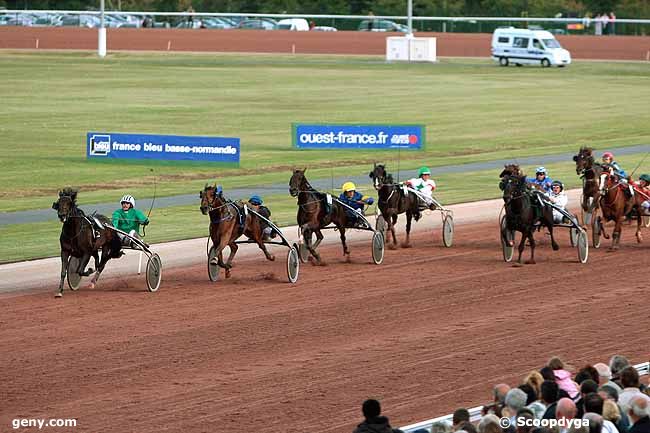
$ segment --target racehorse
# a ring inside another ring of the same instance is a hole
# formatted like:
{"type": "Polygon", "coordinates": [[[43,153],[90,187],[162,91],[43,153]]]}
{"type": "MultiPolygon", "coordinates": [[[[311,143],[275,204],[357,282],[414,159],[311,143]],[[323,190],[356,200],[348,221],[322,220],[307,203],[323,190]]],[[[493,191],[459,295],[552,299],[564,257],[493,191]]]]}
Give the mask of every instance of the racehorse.
{"type": "Polygon", "coordinates": [[[97,281],[107,262],[113,257],[119,257],[121,243],[117,233],[93,222],[91,218],[99,221],[102,226],[112,226],[111,220],[102,215],[86,216],[82,210],[78,208],[76,203],[77,191],[70,188],[64,188],[59,194],[59,200],[53,203],[52,208],[57,210],[58,216],[63,224],[60,237],[61,253],[61,277],[57,297],[62,297],[64,281],[68,271],[68,265],[71,257],[80,258],[77,269],[69,270],[83,276],[88,276],[94,272],[92,268],[85,270],[91,256],[95,259],[96,272],[91,281],[88,288],[94,288],[97,281]],[[98,253],[101,249],[101,261],[98,253]]]}
{"type": "MultiPolygon", "coordinates": [[[[583,183],[581,207],[585,214],[593,214],[599,208],[600,188],[599,189],[600,176],[603,172],[603,168],[599,163],[595,162],[591,148],[583,146],[573,158],[576,164],[576,173],[581,176],[583,183]]],[[[589,221],[585,220],[584,223],[589,225],[589,221]]]]}
{"type": "Polygon", "coordinates": [[[305,176],[306,169],[301,170],[295,169],[289,183],[289,191],[290,195],[297,198],[298,202],[297,223],[306,246],[317,266],[324,264],[316,250],[323,238],[321,229],[333,223],[340,234],[344,254],[349,261],[350,252],[346,243],[345,231],[348,217],[346,213],[346,209],[335,200],[328,204],[328,196],[314,189],[309,183],[305,176]],[[316,240],[312,245],[312,233],[316,234],[316,240]]]}
{"type": "Polygon", "coordinates": [[[506,176],[523,176],[523,173],[518,164],[508,164],[504,165],[504,170],[500,173],[499,178],[503,178],[506,176]]]}
{"type": "Polygon", "coordinates": [[[602,219],[599,215],[597,222],[600,231],[606,239],[610,239],[605,231],[603,220],[616,222],[612,237],[612,244],[609,251],[614,251],[619,249],[621,230],[622,232],[622,224],[626,215],[630,213],[634,207],[638,207],[637,212],[637,241],[641,243],[641,230],[642,218],[641,214],[640,203],[632,197],[626,197],[626,191],[629,185],[621,182],[621,177],[610,167],[601,173],[599,180],[599,191],[600,195],[599,206],[602,212],[602,219]]]}
{"type": "Polygon", "coordinates": [[[243,235],[254,241],[264,253],[267,260],[274,261],[276,257],[268,251],[264,242],[262,220],[252,212],[246,212],[243,205],[224,198],[222,191],[215,185],[206,185],[199,195],[201,199],[200,209],[203,214],[210,216],[209,234],[213,244],[216,249],[217,265],[225,270],[226,279],[231,276],[232,262],[238,249],[237,243],[235,241],[243,235]],[[227,245],[231,249],[227,262],[223,262],[223,251],[227,245]]]}
{"type": "MultiPolygon", "coordinates": [[[[541,204],[535,192],[531,190],[524,175],[511,175],[507,174],[502,177],[499,187],[503,190],[503,198],[505,205],[506,229],[510,231],[518,231],[522,233],[522,237],[518,247],[518,264],[522,264],[522,254],[525,248],[526,239],[528,239],[531,247],[531,257],[525,264],[535,264],[534,254],[535,242],[533,235],[538,223],[549,230],[553,250],[558,250],[559,246],[553,236],[553,212],[551,207],[545,204],[541,204]]],[[[505,232],[501,231],[504,242],[512,245],[513,241],[506,238],[505,232]]]]}
{"type": "Polygon", "coordinates": [[[395,249],[397,242],[394,225],[395,225],[399,214],[406,213],[406,240],[403,246],[408,246],[413,215],[418,213],[418,198],[412,193],[405,194],[403,189],[398,184],[394,183],[392,175],[387,172],[384,165],[379,165],[375,164],[373,171],[368,174],[373,181],[374,188],[378,191],[378,205],[382,215],[387,225],[387,231],[391,233],[393,242],[390,246],[395,249]]]}

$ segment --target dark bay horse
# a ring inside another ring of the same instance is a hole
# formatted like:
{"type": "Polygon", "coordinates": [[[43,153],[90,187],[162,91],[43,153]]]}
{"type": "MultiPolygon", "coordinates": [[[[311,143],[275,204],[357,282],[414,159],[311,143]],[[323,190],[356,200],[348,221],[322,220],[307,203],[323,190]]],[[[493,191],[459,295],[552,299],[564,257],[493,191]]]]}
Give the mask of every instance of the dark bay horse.
{"type": "MultiPolygon", "coordinates": [[[[522,264],[522,255],[525,248],[526,238],[530,241],[531,257],[525,264],[534,264],[535,241],[533,235],[538,223],[547,228],[550,234],[553,250],[558,250],[559,246],[553,236],[553,212],[551,207],[547,205],[540,206],[538,199],[528,185],[524,175],[511,175],[507,174],[502,176],[499,187],[503,190],[503,198],[505,205],[506,229],[513,231],[518,231],[522,233],[522,237],[518,247],[518,263],[522,264]]],[[[501,233],[505,242],[511,245],[512,241],[506,238],[505,233],[501,233]]]]}
{"type": "Polygon", "coordinates": [[[289,183],[289,191],[290,195],[297,198],[298,202],[297,223],[306,246],[317,266],[324,264],[316,250],[323,238],[321,229],[333,223],[340,234],[344,254],[349,259],[350,252],[347,246],[345,232],[348,218],[344,207],[334,200],[328,203],[326,194],[317,191],[310,185],[305,176],[305,170],[295,169],[289,183]],[[316,234],[316,240],[312,245],[312,233],[316,234]]]}
{"type": "Polygon", "coordinates": [[[628,187],[627,183],[622,183],[619,175],[615,173],[613,168],[609,167],[602,172],[599,179],[599,190],[600,196],[599,205],[602,215],[602,219],[599,215],[597,222],[600,231],[605,238],[610,239],[604,228],[604,222],[611,221],[615,222],[612,238],[612,244],[609,250],[614,251],[619,249],[620,239],[622,229],[622,225],[626,215],[630,213],[634,207],[637,207],[637,241],[641,243],[641,231],[642,219],[640,205],[641,201],[637,202],[634,197],[629,197],[625,194],[628,187]]]}
{"type": "MultiPolygon", "coordinates": [[[[572,158],[576,164],[576,172],[582,179],[583,182],[581,208],[585,214],[593,214],[599,207],[600,190],[599,186],[600,180],[600,176],[603,171],[603,167],[594,160],[592,148],[582,146],[577,154],[572,158]]],[[[591,224],[586,216],[583,224],[591,224]]]]}
{"type": "Polygon", "coordinates": [[[79,258],[79,264],[76,270],[70,270],[82,276],[88,276],[94,272],[92,268],[85,270],[91,256],[95,259],[96,272],[88,286],[93,289],[107,262],[113,257],[120,257],[121,243],[117,233],[109,229],[98,227],[90,218],[96,218],[103,226],[112,226],[111,221],[102,215],[86,216],[82,210],[78,208],[76,203],[77,191],[70,188],[66,188],[59,192],[59,199],[53,203],[52,209],[57,210],[58,216],[63,224],[60,237],[61,255],[61,276],[59,290],[55,297],[62,297],[64,281],[67,274],[69,261],[71,257],[79,258]],[[97,252],[101,251],[101,261],[97,252]]]}
{"type": "Polygon", "coordinates": [[[255,242],[264,253],[266,258],[271,261],[275,261],[275,256],[269,253],[264,242],[263,233],[263,222],[258,216],[250,212],[246,213],[243,204],[234,202],[225,198],[220,188],[215,185],[206,184],[204,190],[200,191],[201,204],[200,209],[203,214],[211,216],[209,230],[211,240],[217,251],[217,265],[225,270],[226,279],[231,276],[232,262],[238,249],[237,243],[235,241],[243,235],[255,242]],[[227,261],[223,262],[223,251],[227,245],[231,250],[227,261]]]}
{"type": "Polygon", "coordinates": [[[373,182],[374,187],[378,192],[378,206],[387,225],[387,231],[391,233],[393,243],[391,244],[394,249],[397,245],[397,241],[394,227],[397,221],[399,214],[406,213],[406,239],[403,246],[408,246],[413,215],[418,215],[418,198],[411,192],[405,194],[403,188],[398,184],[394,183],[392,175],[387,172],[385,166],[375,164],[372,172],[368,173],[373,182]]]}
{"type": "Polygon", "coordinates": [[[500,173],[499,177],[503,179],[506,176],[523,176],[523,173],[518,164],[508,164],[504,165],[504,170],[500,173]]]}

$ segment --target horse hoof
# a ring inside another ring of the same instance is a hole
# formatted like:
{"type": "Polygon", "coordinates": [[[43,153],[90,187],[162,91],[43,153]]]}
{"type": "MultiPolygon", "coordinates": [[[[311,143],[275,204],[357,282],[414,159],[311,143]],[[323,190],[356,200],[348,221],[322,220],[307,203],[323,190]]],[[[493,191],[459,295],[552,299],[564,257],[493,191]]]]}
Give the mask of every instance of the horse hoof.
{"type": "Polygon", "coordinates": [[[396,250],[397,249],[397,245],[395,244],[391,244],[393,243],[389,244],[388,245],[388,249],[392,250],[396,250]]]}
{"type": "Polygon", "coordinates": [[[231,272],[229,268],[227,268],[225,272],[225,278],[230,278],[231,276],[231,272]]]}
{"type": "Polygon", "coordinates": [[[268,259],[270,261],[275,261],[275,257],[274,255],[270,255],[268,259]]]}
{"type": "Polygon", "coordinates": [[[560,249],[559,245],[555,244],[556,245],[552,245],[552,249],[555,251],[556,251],[560,249]]]}
{"type": "Polygon", "coordinates": [[[55,298],[60,298],[64,295],[60,292],[59,292],[55,294],[55,298]]]}
{"type": "Polygon", "coordinates": [[[411,248],[411,244],[409,243],[405,243],[407,242],[401,244],[401,248],[411,248]]]}
{"type": "Polygon", "coordinates": [[[514,262],[512,266],[517,268],[522,267],[523,267],[523,264],[518,262],[514,262]]]}
{"type": "Polygon", "coordinates": [[[95,289],[96,286],[95,283],[89,283],[87,287],[89,289],[95,289]]]}
{"type": "Polygon", "coordinates": [[[526,263],[524,264],[536,264],[535,260],[528,260],[524,262],[526,263]]]}
{"type": "Polygon", "coordinates": [[[618,251],[618,247],[612,247],[608,248],[607,252],[614,252],[618,251]]]}

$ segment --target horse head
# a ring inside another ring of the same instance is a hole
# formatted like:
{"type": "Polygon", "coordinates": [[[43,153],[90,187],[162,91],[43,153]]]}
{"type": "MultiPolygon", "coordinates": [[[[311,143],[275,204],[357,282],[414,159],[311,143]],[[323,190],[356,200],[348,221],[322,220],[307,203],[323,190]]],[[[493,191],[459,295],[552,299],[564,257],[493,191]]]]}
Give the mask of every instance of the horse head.
{"type": "Polygon", "coordinates": [[[214,185],[210,185],[206,183],[204,188],[199,194],[201,201],[200,209],[202,214],[206,215],[212,210],[216,208],[220,205],[218,202],[220,197],[222,197],[222,191],[221,186],[219,186],[215,183],[214,185]]]}
{"type": "Polygon", "coordinates": [[[392,177],[390,182],[387,181],[390,176],[387,172],[384,165],[382,164],[379,165],[375,164],[373,170],[369,173],[369,177],[373,180],[374,189],[379,190],[385,184],[392,183],[392,177]]]}
{"type": "Polygon", "coordinates": [[[573,157],[573,161],[576,163],[576,173],[579,175],[583,174],[585,171],[591,169],[594,163],[594,160],[592,152],[592,148],[582,146],[579,151],[578,154],[573,157]]]}
{"type": "Polygon", "coordinates": [[[308,183],[306,179],[305,174],[306,168],[302,170],[298,169],[295,169],[291,178],[289,182],[289,192],[292,197],[297,197],[301,191],[304,191],[308,189],[308,183]]]}
{"type": "Polygon", "coordinates": [[[526,176],[521,175],[505,175],[502,179],[499,185],[500,188],[503,192],[503,199],[506,205],[507,205],[513,200],[523,195],[526,189],[527,184],[526,180],[526,176]]]}
{"type": "Polygon", "coordinates": [[[602,195],[604,195],[610,190],[616,187],[620,184],[620,177],[615,171],[613,167],[608,165],[605,165],[599,177],[599,189],[602,195]]]}
{"type": "Polygon", "coordinates": [[[499,177],[502,178],[506,176],[522,176],[523,174],[518,164],[508,164],[504,165],[504,170],[500,173],[499,177]]]}
{"type": "Polygon", "coordinates": [[[76,208],[77,191],[71,188],[65,188],[59,192],[59,199],[53,203],[52,208],[57,210],[57,215],[61,222],[65,223],[70,215],[73,213],[76,208]]]}

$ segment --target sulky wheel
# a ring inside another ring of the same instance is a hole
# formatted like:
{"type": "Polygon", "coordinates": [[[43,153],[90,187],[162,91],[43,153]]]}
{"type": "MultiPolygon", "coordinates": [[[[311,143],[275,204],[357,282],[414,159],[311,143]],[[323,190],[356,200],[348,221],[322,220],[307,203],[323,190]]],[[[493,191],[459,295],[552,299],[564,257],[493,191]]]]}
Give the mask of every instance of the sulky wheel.
{"type": "Polygon", "coordinates": [[[502,247],[503,257],[505,262],[509,262],[512,260],[514,253],[514,246],[510,246],[503,238],[514,242],[514,233],[512,230],[508,230],[506,226],[506,220],[505,215],[501,218],[500,225],[500,239],[502,247]]]}
{"type": "Polygon", "coordinates": [[[577,246],[578,238],[580,231],[579,229],[575,227],[571,227],[569,232],[570,236],[570,244],[573,248],[577,246]]]}
{"type": "Polygon", "coordinates": [[[588,259],[589,249],[587,233],[583,230],[579,230],[577,237],[577,243],[578,257],[581,264],[587,263],[588,259]]]}
{"type": "Polygon", "coordinates": [[[600,217],[593,215],[592,218],[592,246],[597,249],[601,246],[601,238],[602,226],[601,228],[602,223],[600,217]]]}
{"type": "Polygon", "coordinates": [[[378,231],[374,231],[372,238],[372,254],[373,262],[378,265],[382,263],[384,258],[384,235],[378,231]]]}
{"type": "Polygon", "coordinates": [[[159,289],[162,277],[162,263],[160,258],[158,254],[154,253],[149,258],[146,268],[146,281],[149,292],[155,292],[159,289]]]}
{"type": "Polygon", "coordinates": [[[219,277],[219,266],[216,264],[212,264],[212,260],[217,256],[216,252],[217,250],[215,246],[212,246],[209,251],[208,256],[208,261],[207,266],[209,278],[212,282],[218,281],[219,277]]]}
{"type": "Polygon", "coordinates": [[[80,263],[80,259],[76,257],[72,256],[69,259],[67,269],[67,280],[69,288],[74,291],[78,290],[82,276],[78,274],[77,270],[80,263]]]}
{"type": "Polygon", "coordinates": [[[452,246],[453,242],[454,228],[453,218],[451,215],[447,215],[443,220],[442,235],[443,245],[448,248],[452,246]]]}
{"type": "Polygon", "coordinates": [[[298,279],[300,267],[300,260],[298,250],[295,243],[288,251],[287,258],[287,275],[289,283],[295,283],[298,279]]]}

